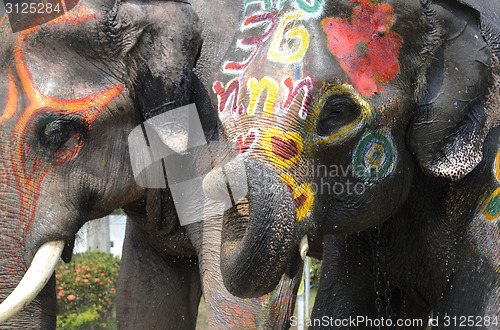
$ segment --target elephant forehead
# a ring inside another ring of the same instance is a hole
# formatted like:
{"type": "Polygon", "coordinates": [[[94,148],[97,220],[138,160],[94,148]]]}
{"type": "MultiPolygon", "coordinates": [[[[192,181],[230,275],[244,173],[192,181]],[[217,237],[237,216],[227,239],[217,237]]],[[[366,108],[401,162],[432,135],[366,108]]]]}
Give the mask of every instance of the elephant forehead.
{"type": "Polygon", "coordinates": [[[404,39],[392,29],[396,17],[390,5],[368,0],[325,2],[318,0],[306,2],[298,0],[282,1],[275,3],[269,1],[247,0],[245,4],[245,15],[233,46],[222,65],[218,80],[213,84],[213,92],[217,95],[219,115],[224,126],[230,130],[238,126],[238,122],[245,122],[245,127],[252,126],[249,119],[239,120],[246,116],[254,116],[252,121],[262,128],[272,115],[283,114],[274,118],[273,123],[288,130],[293,122],[298,131],[302,130],[300,122],[306,118],[313,101],[330,86],[351,85],[361,95],[367,98],[385,93],[401,69],[397,58],[404,39]]]}

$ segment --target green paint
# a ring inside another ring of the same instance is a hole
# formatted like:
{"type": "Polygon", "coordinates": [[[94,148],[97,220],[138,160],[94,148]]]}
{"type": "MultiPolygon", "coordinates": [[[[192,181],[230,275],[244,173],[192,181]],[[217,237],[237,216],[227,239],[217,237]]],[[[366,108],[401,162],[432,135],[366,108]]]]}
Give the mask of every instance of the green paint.
{"type": "Polygon", "coordinates": [[[358,178],[367,181],[375,181],[389,175],[395,162],[395,150],[391,139],[382,133],[372,132],[364,136],[357,145],[352,154],[352,163],[354,167],[354,172],[358,178]],[[367,156],[373,148],[376,148],[372,154],[370,159],[366,159],[367,156]],[[385,156],[385,158],[381,164],[382,152],[385,156]],[[374,160],[372,164],[370,164],[370,160],[374,160]]]}
{"type": "Polygon", "coordinates": [[[356,47],[357,49],[357,53],[358,57],[365,57],[369,54],[367,44],[364,42],[362,41],[358,43],[356,47]]]}
{"type": "MultiPolygon", "coordinates": [[[[312,14],[317,13],[320,11],[323,1],[324,0],[292,0],[295,1],[299,9],[307,13],[312,14]]],[[[288,0],[277,0],[278,6],[278,10],[284,9],[283,8],[285,4],[288,0]]],[[[248,2],[252,0],[247,0],[247,2],[248,2]]],[[[252,1],[256,1],[258,0],[254,0],[252,1]]]]}
{"type": "Polygon", "coordinates": [[[304,0],[296,0],[298,7],[302,10],[306,12],[311,14],[319,12],[320,8],[321,8],[322,2],[324,0],[311,0],[313,4],[309,4],[308,1],[304,0]]]}
{"type": "Polygon", "coordinates": [[[486,210],[488,213],[490,215],[494,217],[498,216],[500,213],[500,195],[494,195],[490,200],[486,208],[486,210]]]}
{"type": "Polygon", "coordinates": [[[266,10],[270,10],[272,6],[272,0],[246,0],[245,3],[245,9],[249,4],[256,3],[260,3],[264,4],[264,9],[266,10]]]}

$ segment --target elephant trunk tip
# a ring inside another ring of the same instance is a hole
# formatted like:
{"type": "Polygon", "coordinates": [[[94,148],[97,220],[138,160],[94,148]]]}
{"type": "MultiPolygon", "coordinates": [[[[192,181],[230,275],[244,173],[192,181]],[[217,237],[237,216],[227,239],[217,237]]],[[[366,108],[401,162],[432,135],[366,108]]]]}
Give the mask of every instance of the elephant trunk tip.
{"type": "Polygon", "coordinates": [[[245,198],[224,213],[224,217],[221,240],[221,271],[225,285],[232,294],[243,298],[258,297],[273,290],[289,266],[294,256],[298,256],[297,247],[299,240],[297,236],[298,226],[296,219],[296,211],[290,191],[276,173],[263,163],[257,160],[248,158],[235,164],[230,163],[225,166],[227,179],[236,178],[238,171],[244,172],[248,190],[245,198]]]}

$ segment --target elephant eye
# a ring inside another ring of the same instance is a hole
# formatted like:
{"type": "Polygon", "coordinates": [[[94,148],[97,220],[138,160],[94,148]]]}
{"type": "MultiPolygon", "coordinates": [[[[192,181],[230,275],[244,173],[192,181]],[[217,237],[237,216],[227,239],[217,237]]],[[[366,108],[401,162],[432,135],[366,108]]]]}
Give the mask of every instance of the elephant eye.
{"type": "Polygon", "coordinates": [[[72,120],[63,118],[59,116],[48,116],[38,121],[37,125],[37,140],[39,148],[50,154],[51,154],[59,150],[73,137],[78,133],[78,125],[72,120]]]}
{"type": "Polygon", "coordinates": [[[321,136],[327,136],[331,135],[341,128],[353,122],[359,117],[361,110],[357,104],[352,99],[342,96],[335,95],[331,96],[324,102],[317,127],[317,134],[321,136]]]}

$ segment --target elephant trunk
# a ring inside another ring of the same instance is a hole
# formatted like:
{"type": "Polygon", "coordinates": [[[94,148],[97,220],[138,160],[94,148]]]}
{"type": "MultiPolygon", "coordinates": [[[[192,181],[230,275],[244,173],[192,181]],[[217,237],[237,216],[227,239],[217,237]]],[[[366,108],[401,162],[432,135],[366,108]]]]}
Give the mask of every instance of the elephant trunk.
{"type": "MultiPolygon", "coordinates": [[[[247,159],[236,159],[224,167],[225,175],[208,175],[205,180],[212,181],[224,181],[228,182],[228,178],[234,177],[233,171],[244,166],[247,185],[247,193],[245,198],[225,212],[221,238],[221,270],[225,286],[233,295],[245,298],[261,296],[273,290],[280,280],[291,260],[293,254],[292,250],[298,244],[297,231],[296,212],[290,191],[277,175],[269,168],[258,160],[246,158],[247,159]]],[[[211,182],[211,186],[226,186],[220,182],[211,182]]],[[[210,188],[204,190],[210,195],[210,188]]]]}

